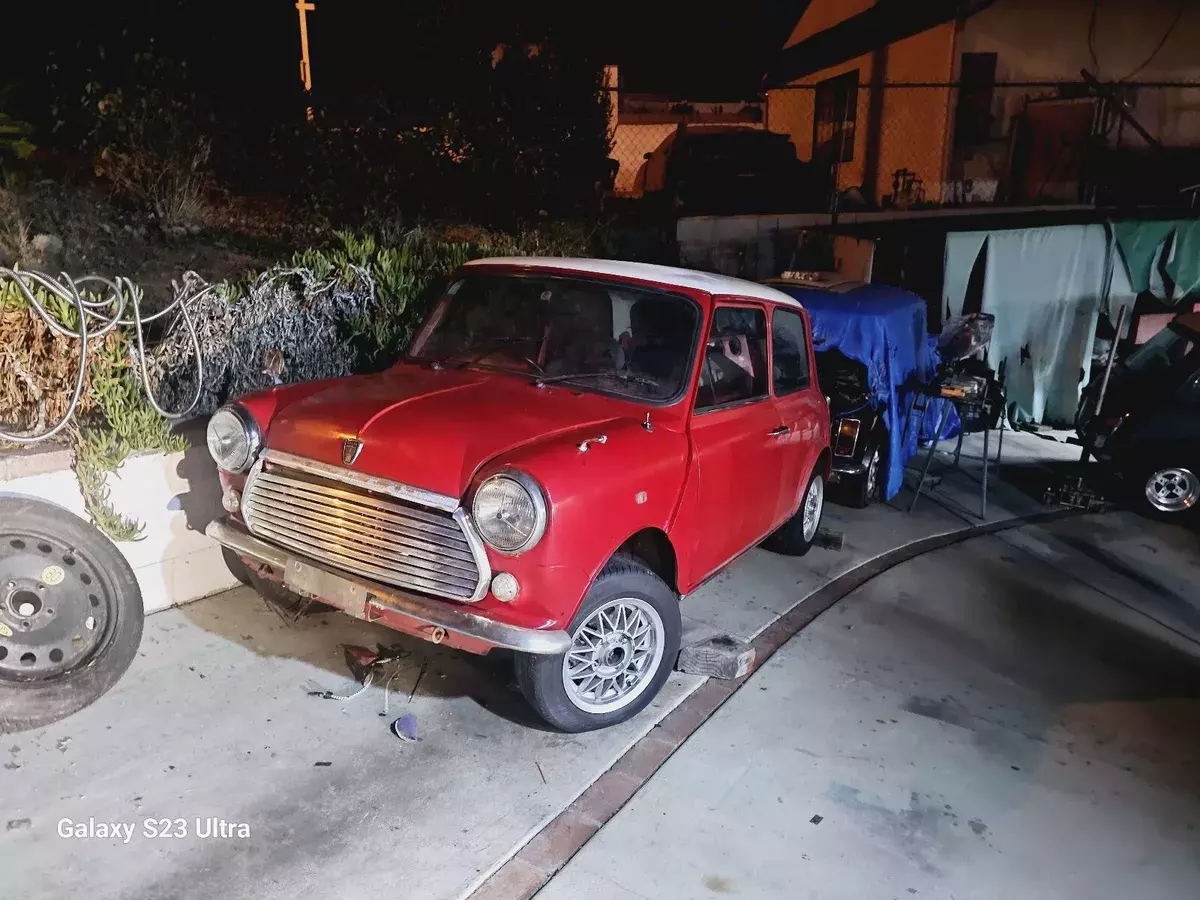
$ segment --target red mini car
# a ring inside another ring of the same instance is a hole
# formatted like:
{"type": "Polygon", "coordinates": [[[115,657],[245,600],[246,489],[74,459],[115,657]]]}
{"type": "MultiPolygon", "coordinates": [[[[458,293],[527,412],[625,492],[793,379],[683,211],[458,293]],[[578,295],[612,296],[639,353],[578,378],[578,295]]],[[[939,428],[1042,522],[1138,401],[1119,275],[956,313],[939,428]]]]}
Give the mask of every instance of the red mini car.
{"type": "Polygon", "coordinates": [[[478,654],[499,647],[515,650],[518,684],[537,712],[560,730],[583,731],[624,721],[646,706],[668,678],[680,646],[679,600],[756,544],[796,556],[810,549],[819,527],[829,460],[829,412],[818,385],[806,313],[795,299],[767,286],[689,270],[603,260],[512,258],[475,261],[458,270],[404,357],[384,373],[274,388],[221,408],[210,421],[207,441],[221,472],[228,518],[208,526],[207,534],[245,559],[261,590],[280,598],[315,597],[359,618],[478,654]]]}

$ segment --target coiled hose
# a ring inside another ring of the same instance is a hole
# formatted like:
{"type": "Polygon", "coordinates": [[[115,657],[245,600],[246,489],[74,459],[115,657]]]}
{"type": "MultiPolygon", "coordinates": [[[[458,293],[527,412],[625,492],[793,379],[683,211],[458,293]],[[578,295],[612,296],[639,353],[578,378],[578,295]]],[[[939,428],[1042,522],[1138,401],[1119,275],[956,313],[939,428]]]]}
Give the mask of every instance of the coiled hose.
{"type": "Polygon", "coordinates": [[[176,421],[187,416],[197,407],[203,387],[203,364],[199,340],[189,308],[217,287],[206,283],[194,272],[184,273],[182,289],[175,285],[176,299],[164,309],[144,318],[140,310],[142,292],[131,280],[119,276],[112,280],[96,275],[73,278],[65,273],[56,278],[38,271],[0,267],[0,296],[9,283],[15,285],[30,306],[55,334],[79,341],[78,370],[67,410],[59,422],[37,434],[12,434],[0,429],[0,441],[31,445],[50,439],[62,431],[73,419],[82,394],[86,373],[88,344],[90,340],[101,339],[117,327],[133,327],[136,338],[139,373],[146,395],[152,407],[165,418],[176,421]],[[167,412],[158,405],[152,389],[146,363],[144,327],[173,313],[177,316],[169,331],[182,319],[191,339],[196,369],[196,391],[191,403],[180,412],[167,412]],[[38,288],[74,306],[79,316],[78,331],[66,327],[47,311],[37,297],[38,288]],[[84,295],[90,291],[103,297],[98,300],[88,300],[84,295]],[[133,317],[124,318],[128,306],[133,317]]]}

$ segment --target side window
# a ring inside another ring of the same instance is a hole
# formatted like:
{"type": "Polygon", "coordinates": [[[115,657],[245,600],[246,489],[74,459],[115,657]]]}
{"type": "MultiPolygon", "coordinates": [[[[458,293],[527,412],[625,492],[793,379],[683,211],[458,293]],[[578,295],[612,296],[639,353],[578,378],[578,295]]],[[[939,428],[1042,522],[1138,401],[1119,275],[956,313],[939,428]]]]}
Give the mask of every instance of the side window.
{"type": "Polygon", "coordinates": [[[766,317],[763,309],[719,307],[714,314],[713,324],[706,341],[696,408],[699,410],[767,397],[766,355],[766,317]]]}
{"type": "Polygon", "coordinates": [[[773,382],[775,394],[780,396],[807,388],[810,383],[810,372],[808,346],[803,319],[800,314],[778,308],[774,311],[772,322],[773,382]]]}

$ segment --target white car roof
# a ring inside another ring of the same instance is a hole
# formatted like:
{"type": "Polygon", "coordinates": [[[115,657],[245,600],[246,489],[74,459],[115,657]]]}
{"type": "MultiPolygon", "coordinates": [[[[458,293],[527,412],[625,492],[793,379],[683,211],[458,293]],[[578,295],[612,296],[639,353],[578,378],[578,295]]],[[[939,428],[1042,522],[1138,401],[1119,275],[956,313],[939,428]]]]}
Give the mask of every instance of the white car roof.
{"type": "Polygon", "coordinates": [[[603,259],[546,257],[492,257],[477,259],[465,264],[470,267],[502,265],[544,270],[554,269],[642,280],[703,291],[715,295],[728,295],[765,300],[782,305],[799,308],[803,305],[788,294],[766,285],[722,275],[695,270],[642,263],[603,259]]]}

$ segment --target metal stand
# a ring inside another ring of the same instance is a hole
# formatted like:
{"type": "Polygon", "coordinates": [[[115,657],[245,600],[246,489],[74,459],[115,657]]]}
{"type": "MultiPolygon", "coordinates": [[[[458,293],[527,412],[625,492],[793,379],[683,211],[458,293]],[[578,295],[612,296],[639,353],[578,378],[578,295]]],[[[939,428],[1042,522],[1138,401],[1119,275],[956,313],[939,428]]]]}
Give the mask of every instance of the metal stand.
{"type": "MultiPolygon", "coordinates": [[[[928,473],[940,442],[940,434],[946,419],[945,407],[939,417],[933,441],[929,448],[908,512],[912,512],[927,482],[928,473]]],[[[979,518],[986,519],[987,513],[987,498],[990,461],[990,427],[985,426],[982,431],[984,444],[979,518]]],[[[967,430],[963,426],[960,430],[954,453],[953,467],[961,471],[960,461],[962,445],[967,430]]],[[[957,401],[948,399],[958,413],[961,421],[965,423],[969,418],[963,413],[975,407],[969,404],[961,404],[957,401]]],[[[1005,416],[1002,411],[1000,421],[997,460],[997,466],[1001,465],[1005,416]]],[[[924,404],[921,408],[917,426],[918,443],[924,418],[930,400],[935,398],[925,396],[924,404]]],[[[916,410],[916,397],[910,412],[910,421],[912,412],[916,410]]]]}

